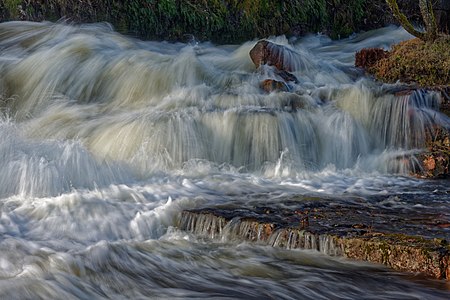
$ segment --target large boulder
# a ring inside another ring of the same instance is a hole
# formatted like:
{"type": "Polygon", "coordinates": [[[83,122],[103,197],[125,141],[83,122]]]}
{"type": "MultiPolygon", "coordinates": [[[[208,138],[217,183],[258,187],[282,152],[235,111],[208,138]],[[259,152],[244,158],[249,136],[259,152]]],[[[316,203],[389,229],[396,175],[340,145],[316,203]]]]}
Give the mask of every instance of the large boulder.
{"type": "Polygon", "coordinates": [[[279,70],[290,72],[294,71],[294,65],[291,59],[291,50],[281,45],[276,44],[265,40],[260,40],[250,51],[250,56],[254,64],[258,68],[262,65],[267,65],[276,67],[279,70]]]}
{"type": "Polygon", "coordinates": [[[265,92],[282,91],[289,91],[290,89],[287,83],[290,82],[298,83],[296,76],[291,73],[295,69],[292,59],[293,54],[291,50],[283,46],[265,40],[261,40],[252,48],[249,54],[256,68],[260,68],[261,65],[266,65],[275,67],[275,74],[278,79],[267,79],[261,82],[260,86],[265,92]]]}

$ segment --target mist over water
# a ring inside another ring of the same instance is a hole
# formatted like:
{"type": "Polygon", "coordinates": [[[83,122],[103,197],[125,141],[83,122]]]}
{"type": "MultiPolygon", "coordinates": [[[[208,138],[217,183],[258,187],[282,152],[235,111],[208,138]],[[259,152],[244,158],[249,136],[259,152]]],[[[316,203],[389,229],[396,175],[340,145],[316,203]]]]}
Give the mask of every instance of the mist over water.
{"type": "Polygon", "coordinates": [[[196,298],[269,299],[442,299],[449,295],[442,283],[394,273],[379,266],[351,262],[308,251],[275,249],[229,241],[221,242],[201,239],[174,228],[181,210],[217,204],[241,207],[263,204],[268,205],[301,195],[356,197],[363,199],[362,208],[373,201],[388,202],[397,209],[439,209],[450,218],[448,181],[421,181],[408,176],[416,156],[424,146],[424,132],[432,125],[450,126],[450,119],[439,112],[439,96],[433,93],[394,96],[395,86],[380,85],[353,68],[354,52],[364,47],[385,47],[410,37],[404,30],[392,26],[339,41],[332,41],[322,35],[289,40],[284,37],[271,37],[272,41],[289,47],[295,75],[301,83],[289,85],[291,92],[266,93],[258,87],[262,80],[278,76],[273,68],[265,65],[257,71],[248,54],[257,41],[250,41],[241,45],[215,45],[208,43],[176,43],[141,41],[115,33],[107,24],[74,25],[53,23],[9,22],[0,25],[0,299],[196,298]]]}

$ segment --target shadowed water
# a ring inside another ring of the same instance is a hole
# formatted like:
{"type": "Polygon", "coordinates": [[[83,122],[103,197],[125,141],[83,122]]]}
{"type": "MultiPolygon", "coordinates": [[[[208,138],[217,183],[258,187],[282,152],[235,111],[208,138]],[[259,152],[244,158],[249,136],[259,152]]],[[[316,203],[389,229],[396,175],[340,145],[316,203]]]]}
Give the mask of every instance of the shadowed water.
{"type": "MultiPolygon", "coordinates": [[[[450,219],[448,181],[421,181],[408,176],[424,144],[424,133],[431,125],[450,126],[450,119],[439,112],[440,97],[435,93],[418,93],[408,96],[394,96],[395,86],[379,85],[352,67],[354,52],[364,47],[387,46],[411,36],[400,29],[391,27],[335,42],[324,36],[311,36],[295,40],[277,36],[271,40],[287,47],[299,84],[290,84],[291,93],[265,93],[258,86],[262,80],[276,76],[274,68],[265,66],[256,70],[248,54],[256,40],[240,45],[191,44],[141,41],[120,35],[104,24],[75,25],[47,23],[9,22],[0,25],[0,299],[193,298],[274,299],[442,299],[449,296],[444,283],[391,272],[381,267],[330,258],[314,252],[281,250],[255,245],[202,240],[173,228],[181,210],[211,205],[245,206],[279,204],[286,199],[302,199],[297,195],[354,196],[389,204],[398,209],[425,210],[430,207],[442,209],[443,219],[450,219]]],[[[449,236],[448,229],[443,228],[441,236],[449,236]]]]}

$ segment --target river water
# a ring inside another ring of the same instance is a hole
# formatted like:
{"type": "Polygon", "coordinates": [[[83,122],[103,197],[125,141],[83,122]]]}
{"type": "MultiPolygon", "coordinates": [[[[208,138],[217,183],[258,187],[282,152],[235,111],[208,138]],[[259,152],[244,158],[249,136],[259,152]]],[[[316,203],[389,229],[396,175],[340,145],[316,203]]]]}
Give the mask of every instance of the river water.
{"type": "MultiPolygon", "coordinates": [[[[450,296],[445,283],[409,274],[399,274],[380,266],[329,257],[312,251],[278,249],[235,241],[207,240],[179,230],[175,226],[181,210],[221,204],[240,206],[277,203],[283,199],[300,199],[299,195],[372,198],[391,205],[395,209],[439,209],[444,219],[450,220],[449,182],[418,180],[408,175],[423,144],[423,133],[430,125],[450,126],[450,119],[438,112],[439,97],[434,93],[394,97],[395,86],[379,85],[353,68],[354,52],[364,47],[385,47],[411,37],[404,31],[393,26],[339,41],[331,41],[325,36],[310,36],[299,39],[276,37],[270,39],[289,48],[299,84],[290,84],[291,92],[265,93],[259,87],[260,81],[276,76],[273,68],[266,66],[256,70],[248,54],[257,41],[250,41],[241,45],[216,45],[192,41],[185,43],[141,41],[115,33],[107,24],[74,25],[49,23],[8,22],[0,25],[0,299],[174,299],[178,298],[231,299],[444,299],[450,296]]],[[[450,232],[444,228],[437,236],[448,237],[450,232]]]]}

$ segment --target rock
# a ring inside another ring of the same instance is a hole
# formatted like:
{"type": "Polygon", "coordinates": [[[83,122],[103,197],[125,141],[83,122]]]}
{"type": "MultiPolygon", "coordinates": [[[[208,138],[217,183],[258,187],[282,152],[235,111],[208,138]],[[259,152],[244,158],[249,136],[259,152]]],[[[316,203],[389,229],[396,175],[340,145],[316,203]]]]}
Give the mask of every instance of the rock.
{"type": "Polygon", "coordinates": [[[360,68],[367,69],[366,70],[372,66],[378,61],[383,58],[387,56],[388,52],[380,48],[365,48],[355,53],[355,66],[360,68]]]}
{"type": "MultiPolygon", "coordinates": [[[[417,157],[412,156],[395,158],[399,160],[405,159],[405,165],[409,164],[412,170],[410,175],[421,178],[445,178],[450,177],[450,128],[444,123],[436,121],[444,117],[441,114],[439,118],[436,113],[433,118],[435,124],[425,129],[424,137],[425,139],[424,144],[418,145],[425,150],[417,157]]],[[[450,87],[445,86],[441,86],[423,89],[411,86],[399,86],[394,89],[386,92],[394,94],[397,97],[411,97],[411,100],[419,102],[430,92],[436,95],[439,103],[433,109],[438,110],[445,115],[450,116],[450,99],[449,97],[450,87]]],[[[410,117],[414,116],[413,110],[407,110],[410,117]]]]}
{"type": "Polygon", "coordinates": [[[439,87],[436,87],[435,89],[440,92],[441,96],[440,111],[450,117],[450,86],[443,86],[439,87]]]}
{"type": "Polygon", "coordinates": [[[267,79],[263,81],[260,86],[265,92],[270,93],[276,91],[281,91],[288,92],[289,90],[289,88],[285,82],[278,81],[273,79],[267,79]]]}
{"type": "Polygon", "coordinates": [[[436,166],[436,164],[435,159],[431,156],[429,157],[425,157],[424,161],[423,159],[424,167],[425,169],[429,171],[434,170],[436,166]]]}
{"type": "Polygon", "coordinates": [[[282,70],[278,70],[276,73],[276,75],[280,76],[285,82],[292,82],[297,83],[299,82],[295,75],[292,74],[286,71],[282,70]]]}
{"type": "Polygon", "coordinates": [[[450,177],[450,130],[437,126],[436,126],[426,133],[426,151],[419,156],[420,160],[422,163],[422,170],[419,170],[416,175],[427,178],[443,178],[450,177]]]}
{"type": "Polygon", "coordinates": [[[438,279],[447,279],[448,267],[447,263],[449,256],[449,249],[445,245],[441,245],[439,241],[425,240],[419,237],[408,236],[399,234],[394,235],[388,234],[367,234],[360,237],[350,238],[342,238],[337,240],[343,251],[343,256],[358,260],[363,260],[383,264],[400,271],[419,272],[438,279]]]}
{"type": "Polygon", "coordinates": [[[283,71],[290,72],[295,71],[294,64],[291,59],[292,51],[281,45],[276,44],[265,40],[260,40],[250,51],[250,56],[257,69],[262,65],[267,65],[276,67],[278,70],[283,71]]]}
{"type": "Polygon", "coordinates": [[[302,96],[292,93],[288,99],[288,106],[290,106],[293,112],[301,109],[304,109],[307,105],[307,100],[302,96]]]}
{"type": "Polygon", "coordinates": [[[298,83],[298,79],[290,72],[294,71],[294,65],[291,59],[292,54],[290,50],[281,45],[275,44],[266,40],[261,40],[251,49],[249,54],[257,69],[262,65],[274,66],[276,69],[275,75],[281,78],[285,82],[273,79],[267,79],[262,82],[260,86],[265,92],[282,91],[290,91],[289,86],[285,83],[290,82],[298,83]]]}
{"type": "Polygon", "coordinates": [[[357,206],[345,205],[334,207],[327,207],[328,199],[319,200],[313,199],[310,203],[296,204],[300,207],[295,209],[279,208],[255,207],[251,209],[211,208],[183,211],[179,219],[178,227],[183,230],[211,238],[242,241],[243,240],[289,249],[309,249],[316,250],[328,255],[337,256],[383,264],[400,271],[417,272],[439,279],[445,279],[450,280],[450,247],[445,238],[430,238],[419,235],[422,230],[424,223],[429,227],[439,225],[439,215],[416,216],[406,215],[399,216],[400,213],[392,210],[363,212],[357,206]],[[404,234],[405,228],[409,228],[409,234],[404,234]],[[415,224],[418,220],[422,220],[419,224],[415,224]]]}

